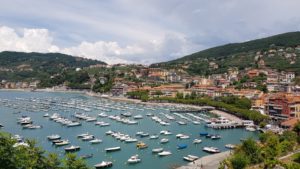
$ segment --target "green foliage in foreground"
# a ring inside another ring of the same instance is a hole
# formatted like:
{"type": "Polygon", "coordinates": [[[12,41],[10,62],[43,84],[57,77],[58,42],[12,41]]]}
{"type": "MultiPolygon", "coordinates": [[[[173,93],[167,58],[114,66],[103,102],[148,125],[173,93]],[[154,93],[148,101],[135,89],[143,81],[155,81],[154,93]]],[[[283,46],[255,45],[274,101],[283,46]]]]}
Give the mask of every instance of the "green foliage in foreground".
{"type": "Polygon", "coordinates": [[[12,137],[8,134],[0,131],[0,168],[3,169],[87,169],[89,168],[81,158],[77,158],[75,154],[67,154],[63,160],[59,159],[58,155],[53,153],[47,153],[41,148],[36,146],[35,142],[30,140],[26,140],[30,147],[21,146],[15,147],[12,146],[16,143],[16,140],[11,138],[12,137]]]}
{"type": "Polygon", "coordinates": [[[247,109],[249,108],[249,104],[247,100],[245,99],[237,99],[234,101],[230,101],[230,99],[229,98],[226,102],[224,97],[220,99],[222,100],[214,100],[210,98],[206,97],[199,98],[193,99],[172,98],[166,97],[159,97],[161,98],[156,98],[152,99],[153,101],[166,102],[174,103],[189,104],[202,106],[206,106],[206,105],[215,107],[215,108],[223,110],[236,116],[245,119],[252,120],[256,123],[259,124],[259,123],[268,119],[268,117],[263,115],[256,111],[251,110],[247,109]]]}
{"type": "Polygon", "coordinates": [[[299,145],[298,140],[299,137],[296,132],[292,131],[284,131],[283,134],[279,135],[269,132],[261,134],[258,142],[250,138],[245,141],[234,150],[232,156],[222,162],[220,168],[224,169],[226,165],[228,169],[243,169],[249,166],[253,165],[257,165],[261,168],[273,168],[277,165],[283,166],[287,169],[295,169],[300,166],[300,155],[296,154],[294,156],[294,161],[289,163],[281,162],[278,158],[292,152],[296,150],[299,145]]]}

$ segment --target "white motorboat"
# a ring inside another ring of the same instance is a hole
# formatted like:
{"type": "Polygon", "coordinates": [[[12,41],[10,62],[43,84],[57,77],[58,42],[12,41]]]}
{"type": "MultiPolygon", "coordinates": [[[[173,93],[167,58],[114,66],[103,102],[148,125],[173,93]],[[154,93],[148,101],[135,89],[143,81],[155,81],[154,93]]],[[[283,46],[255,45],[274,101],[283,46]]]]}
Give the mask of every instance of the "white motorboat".
{"type": "Polygon", "coordinates": [[[202,124],[198,121],[193,121],[193,124],[198,125],[202,124]]]}
{"type": "Polygon", "coordinates": [[[254,127],[250,126],[249,126],[245,128],[246,130],[252,132],[256,131],[256,129],[254,127]]]}
{"type": "Polygon", "coordinates": [[[127,162],[130,164],[138,163],[142,161],[141,160],[137,154],[135,155],[130,157],[127,162]]]}
{"type": "Polygon", "coordinates": [[[160,137],[157,135],[152,135],[148,138],[151,139],[158,139],[160,137]]]}
{"type": "Polygon", "coordinates": [[[89,141],[94,140],[95,137],[92,135],[87,135],[89,136],[84,136],[82,139],[82,141],[89,141]]]}
{"type": "Polygon", "coordinates": [[[225,147],[229,149],[233,149],[236,148],[236,145],[232,144],[226,144],[225,147]]]}
{"type": "Polygon", "coordinates": [[[178,121],[176,122],[180,125],[186,125],[187,123],[182,121],[178,121]]]}
{"type": "Polygon", "coordinates": [[[105,151],[108,152],[118,151],[121,150],[121,147],[112,147],[110,148],[106,148],[105,151]]]}
{"type": "Polygon", "coordinates": [[[142,119],[144,117],[141,115],[136,115],[132,117],[135,119],[142,119]]]}
{"type": "Polygon", "coordinates": [[[110,135],[114,133],[114,132],[110,130],[105,133],[106,135],[110,135]]]}
{"type": "Polygon", "coordinates": [[[180,137],[184,136],[184,134],[180,134],[182,133],[178,134],[177,133],[176,138],[180,138],[180,137]]]}
{"type": "Polygon", "coordinates": [[[219,153],[220,151],[218,148],[214,147],[205,147],[204,146],[203,151],[211,153],[219,153]]]}
{"type": "Polygon", "coordinates": [[[44,117],[49,117],[49,114],[47,113],[42,116],[44,117]]]}
{"type": "Polygon", "coordinates": [[[98,116],[103,118],[109,116],[107,114],[103,112],[104,113],[99,113],[98,116]]]}
{"type": "Polygon", "coordinates": [[[154,148],[156,149],[152,149],[152,153],[159,153],[163,151],[163,148],[154,148]]]}
{"type": "Polygon", "coordinates": [[[163,151],[157,154],[160,156],[167,156],[173,154],[169,151],[163,151]]]}
{"type": "Polygon", "coordinates": [[[70,144],[71,143],[67,140],[61,140],[60,142],[56,142],[55,145],[58,146],[62,146],[70,144]]]}
{"type": "Polygon", "coordinates": [[[79,122],[70,122],[72,123],[68,123],[67,126],[67,127],[71,127],[80,126],[82,124],[79,122]]]}
{"type": "Polygon", "coordinates": [[[182,139],[187,139],[191,138],[187,135],[182,135],[182,136],[178,138],[182,139]]]}
{"type": "Polygon", "coordinates": [[[134,138],[133,138],[129,138],[125,140],[126,143],[130,143],[137,142],[139,140],[134,138]]]}
{"type": "Polygon", "coordinates": [[[85,133],[77,135],[78,138],[82,138],[90,135],[88,132],[86,133],[85,133]]]}
{"type": "Polygon", "coordinates": [[[97,120],[97,118],[95,117],[89,117],[85,120],[88,122],[98,121],[97,120]]]}
{"type": "Polygon", "coordinates": [[[100,169],[105,168],[112,167],[113,163],[110,161],[102,161],[102,162],[95,165],[93,166],[97,169],[100,169]]]}
{"type": "Polygon", "coordinates": [[[61,138],[61,136],[57,134],[52,134],[54,135],[47,136],[48,140],[51,140],[49,141],[53,140],[57,140],[61,138]]]}
{"type": "Polygon", "coordinates": [[[72,152],[79,151],[80,150],[80,146],[76,146],[72,145],[72,146],[64,148],[65,151],[68,152],[72,152]]]}
{"type": "Polygon", "coordinates": [[[160,140],[160,143],[164,144],[165,143],[169,142],[169,139],[165,138],[164,138],[160,140]]]}
{"type": "Polygon", "coordinates": [[[203,141],[200,139],[194,139],[193,142],[193,144],[199,144],[203,141]]]}
{"type": "Polygon", "coordinates": [[[95,139],[88,141],[92,144],[97,144],[102,142],[102,140],[100,139],[95,139]]]}
{"type": "Polygon", "coordinates": [[[188,155],[182,158],[187,161],[192,162],[198,159],[200,157],[192,155],[188,155]]]}

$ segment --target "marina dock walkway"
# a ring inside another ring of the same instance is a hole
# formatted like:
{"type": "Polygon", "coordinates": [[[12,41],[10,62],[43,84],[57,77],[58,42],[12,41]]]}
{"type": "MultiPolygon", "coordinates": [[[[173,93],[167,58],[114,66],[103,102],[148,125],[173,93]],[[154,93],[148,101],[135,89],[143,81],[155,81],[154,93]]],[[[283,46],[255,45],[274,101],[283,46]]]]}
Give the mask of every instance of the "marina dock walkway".
{"type": "Polygon", "coordinates": [[[230,155],[230,151],[225,151],[227,152],[217,153],[219,154],[214,154],[206,156],[203,157],[193,162],[189,163],[185,166],[182,166],[176,169],[216,169],[218,168],[221,161],[222,161],[230,155]]]}

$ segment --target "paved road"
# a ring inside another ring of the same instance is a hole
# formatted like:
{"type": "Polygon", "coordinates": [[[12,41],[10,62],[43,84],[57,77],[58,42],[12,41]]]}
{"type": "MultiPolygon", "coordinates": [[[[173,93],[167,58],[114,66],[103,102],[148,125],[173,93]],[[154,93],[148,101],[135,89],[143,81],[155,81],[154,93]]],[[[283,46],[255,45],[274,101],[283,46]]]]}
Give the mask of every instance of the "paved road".
{"type": "Polygon", "coordinates": [[[225,151],[227,152],[224,152],[216,154],[205,156],[199,159],[194,162],[190,163],[187,164],[189,165],[183,166],[182,166],[176,169],[217,169],[218,168],[221,161],[222,161],[230,155],[230,151],[225,151]],[[202,168],[201,167],[202,165],[202,168]]]}

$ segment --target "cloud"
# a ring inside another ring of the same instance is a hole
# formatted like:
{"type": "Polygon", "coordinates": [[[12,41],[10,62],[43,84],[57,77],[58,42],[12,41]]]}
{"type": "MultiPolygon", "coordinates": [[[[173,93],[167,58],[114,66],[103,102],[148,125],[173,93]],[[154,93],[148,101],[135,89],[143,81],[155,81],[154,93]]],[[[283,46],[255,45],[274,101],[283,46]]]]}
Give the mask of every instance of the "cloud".
{"type": "Polygon", "coordinates": [[[114,41],[102,41],[90,42],[84,41],[77,45],[69,47],[59,47],[53,43],[53,38],[47,29],[30,29],[24,28],[18,35],[17,31],[10,27],[2,26],[0,29],[0,51],[10,51],[33,52],[40,52],[44,53],[51,52],[58,52],[71,55],[100,60],[111,64],[120,63],[140,63],[149,64],[155,62],[170,60],[186,54],[190,51],[191,45],[183,35],[171,33],[167,34],[160,39],[156,39],[149,41],[140,41],[139,43],[130,45],[123,46],[114,41]]]}
{"type": "Polygon", "coordinates": [[[0,51],[12,51],[33,52],[58,52],[59,50],[58,46],[52,45],[52,39],[49,35],[49,33],[47,29],[23,29],[22,34],[18,35],[14,29],[8,27],[2,26],[4,27],[0,27],[0,51]]]}
{"type": "Polygon", "coordinates": [[[0,40],[1,44],[0,50],[38,51],[42,52],[57,51],[105,61],[109,63],[121,62],[132,63],[152,63],[177,58],[206,48],[228,43],[245,41],[291,31],[300,31],[300,19],[299,0],[225,0],[191,0],[187,1],[177,0],[111,0],[107,1],[91,0],[87,2],[80,0],[39,1],[33,0],[10,0],[0,3],[0,25],[5,25],[8,30],[2,30],[0,40]]]}

